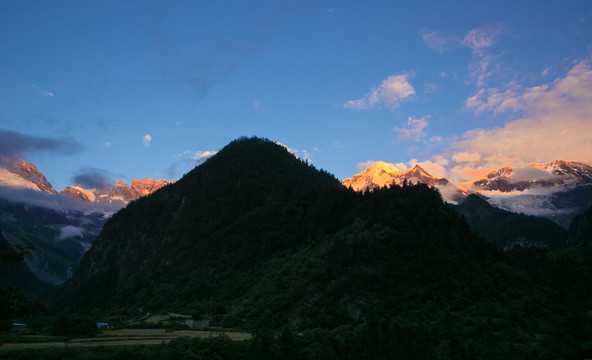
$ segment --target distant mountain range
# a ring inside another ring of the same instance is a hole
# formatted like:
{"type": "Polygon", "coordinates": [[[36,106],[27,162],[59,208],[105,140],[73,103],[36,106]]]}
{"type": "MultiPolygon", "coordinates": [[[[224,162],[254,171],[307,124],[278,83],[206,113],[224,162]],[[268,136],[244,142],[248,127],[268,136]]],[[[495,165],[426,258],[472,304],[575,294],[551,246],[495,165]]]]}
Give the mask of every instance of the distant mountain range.
{"type": "Polygon", "coordinates": [[[47,283],[54,285],[62,283],[71,276],[81,257],[90,247],[109,217],[131,201],[150,194],[168,184],[168,180],[140,179],[133,179],[131,187],[121,181],[116,181],[111,188],[86,188],[78,184],[70,186],[59,192],[49,183],[41,171],[33,164],[22,159],[0,159],[0,226],[7,242],[13,245],[31,243],[35,248],[25,259],[29,269],[37,277],[47,283]]]}
{"type": "MultiPolygon", "coordinates": [[[[112,187],[100,188],[86,188],[79,184],[68,186],[58,193],[69,197],[87,202],[109,204],[120,202],[122,207],[131,201],[150,194],[166,185],[170,183],[168,180],[158,180],[157,179],[132,179],[131,187],[127,184],[119,180],[114,182],[112,187]]],[[[0,187],[5,187],[17,189],[28,189],[43,192],[50,194],[58,194],[55,188],[49,183],[44,175],[39,171],[35,165],[20,158],[14,159],[6,159],[0,160],[0,187]]]]}
{"type": "Polygon", "coordinates": [[[462,203],[469,194],[479,194],[492,205],[501,209],[550,219],[567,229],[573,218],[587,209],[592,205],[592,166],[581,162],[558,160],[545,163],[534,163],[518,168],[508,166],[492,171],[482,178],[463,183],[454,183],[445,178],[439,178],[430,174],[418,165],[408,170],[400,170],[390,163],[378,162],[351,178],[345,179],[342,184],[357,191],[365,191],[389,185],[393,183],[400,185],[405,181],[413,183],[420,182],[439,189],[444,199],[451,203],[462,203]]]}
{"type": "MultiPolygon", "coordinates": [[[[399,185],[421,183],[438,188],[444,200],[454,204],[459,204],[458,211],[464,214],[472,228],[478,231],[502,248],[508,248],[516,245],[539,246],[551,246],[565,241],[565,234],[550,225],[530,220],[524,225],[525,218],[519,218],[509,213],[494,212],[495,208],[512,212],[547,218],[567,229],[575,216],[582,213],[592,205],[592,166],[578,162],[558,160],[547,163],[529,165],[522,168],[505,167],[492,171],[482,178],[466,183],[454,183],[447,179],[434,176],[418,165],[408,170],[400,170],[390,163],[378,162],[351,178],[343,180],[342,185],[357,191],[373,190],[393,183],[399,185]],[[479,202],[475,199],[465,204],[466,199],[472,194],[479,195],[479,202]],[[544,236],[537,238],[531,234],[541,234],[540,229],[548,229],[544,236]],[[492,217],[505,220],[491,223],[492,217]],[[485,206],[485,201],[494,208],[490,209],[485,206]],[[539,229],[530,232],[531,227],[539,229]]],[[[51,284],[60,284],[70,277],[82,255],[88,250],[110,216],[134,200],[151,194],[169,184],[168,180],[132,179],[131,186],[121,181],[115,181],[110,187],[90,188],[77,184],[67,187],[59,192],[49,183],[44,175],[31,163],[21,159],[0,159],[0,225],[8,242],[12,244],[33,243],[36,249],[26,258],[27,264],[33,274],[51,284]]]]}

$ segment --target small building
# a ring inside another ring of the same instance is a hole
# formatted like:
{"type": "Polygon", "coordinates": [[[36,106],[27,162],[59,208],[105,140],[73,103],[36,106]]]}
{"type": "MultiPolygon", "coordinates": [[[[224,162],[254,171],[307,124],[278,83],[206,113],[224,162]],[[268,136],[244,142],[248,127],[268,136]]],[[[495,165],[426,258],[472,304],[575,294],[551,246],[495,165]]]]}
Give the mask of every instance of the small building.
{"type": "Polygon", "coordinates": [[[15,323],[12,323],[12,329],[10,330],[20,333],[25,333],[29,331],[28,324],[20,323],[15,323]]]}

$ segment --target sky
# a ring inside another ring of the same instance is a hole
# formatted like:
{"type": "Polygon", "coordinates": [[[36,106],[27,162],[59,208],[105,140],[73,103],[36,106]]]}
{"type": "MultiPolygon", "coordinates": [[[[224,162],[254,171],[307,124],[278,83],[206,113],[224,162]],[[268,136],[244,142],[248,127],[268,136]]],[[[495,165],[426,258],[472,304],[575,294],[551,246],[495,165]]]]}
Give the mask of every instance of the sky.
{"type": "Polygon", "coordinates": [[[402,170],[419,164],[434,175],[464,182],[506,165],[516,166],[559,159],[592,162],[592,1],[415,1],[24,1],[0,0],[0,157],[21,157],[36,164],[58,191],[77,182],[87,186],[120,180],[130,183],[132,178],[177,179],[241,135],[265,137],[283,144],[297,156],[343,180],[377,161],[390,162],[402,170]]]}

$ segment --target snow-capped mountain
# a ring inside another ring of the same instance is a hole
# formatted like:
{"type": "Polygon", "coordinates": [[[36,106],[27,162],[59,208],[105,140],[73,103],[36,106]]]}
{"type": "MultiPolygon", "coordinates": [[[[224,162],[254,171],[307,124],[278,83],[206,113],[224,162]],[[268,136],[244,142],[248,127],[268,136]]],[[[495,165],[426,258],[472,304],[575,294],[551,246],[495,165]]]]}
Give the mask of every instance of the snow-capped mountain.
{"type": "Polygon", "coordinates": [[[418,181],[432,186],[439,185],[445,185],[449,183],[448,179],[437,178],[430,174],[418,165],[411,169],[405,170],[400,170],[391,164],[379,161],[358,174],[344,180],[342,184],[347,187],[351,187],[356,191],[362,191],[371,190],[393,184],[402,185],[404,181],[416,183],[418,181]]]}
{"type": "MultiPolygon", "coordinates": [[[[129,202],[143,196],[146,196],[171,183],[166,180],[144,179],[132,179],[131,186],[121,181],[115,181],[112,187],[103,189],[91,188],[86,188],[78,184],[70,186],[59,192],[59,194],[63,195],[86,202],[94,203],[113,204],[121,203],[121,207],[125,205],[129,202]]],[[[47,180],[41,171],[39,171],[35,165],[22,159],[16,158],[9,159],[3,158],[0,161],[0,187],[18,189],[27,189],[50,194],[58,194],[54,187],[47,180]]]]}
{"type": "Polygon", "coordinates": [[[149,195],[161,188],[171,183],[166,180],[144,179],[132,179],[131,187],[127,184],[121,181],[116,181],[111,188],[103,189],[92,188],[92,189],[85,188],[79,184],[72,186],[68,186],[59,193],[87,202],[94,203],[113,203],[120,202],[125,205],[130,201],[149,195]]]}
{"type": "Polygon", "coordinates": [[[52,194],[56,194],[57,192],[47,180],[43,174],[38,170],[36,166],[29,162],[18,158],[2,158],[0,161],[0,186],[7,187],[12,187],[24,189],[28,189],[45,192],[52,194]]]}
{"type": "Polygon", "coordinates": [[[574,216],[584,211],[592,205],[592,166],[581,162],[560,160],[545,163],[532,163],[522,167],[507,166],[491,171],[484,177],[465,183],[454,183],[444,178],[434,177],[419,166],[409,170],[401,171],[391,164],[379,162],[356,175],[343,181],[343,185],[358,191],[395,184],[400,185],[406,180],[414,183],[418,181],[439,188],[445,201],[461,203],[468,194],[474,193],[485,197],[490,204],[502,209],[550,219],[567,228],[574,216]]]}
{"type": "Polygon", "coordinates": [[[484,177],[468,184],[471,192],[480,194],[486,197],[489,203],[499,208],[515,212],[547,218],[552,220],[566,228],[577,214],[581,213],[592,205],[592,166],[581,162],[560,160],[556,160],[546,163],[532,163],[520,168],[507,166],[491,172],[484,177]]]}
{"type": "Polygon", "coordinates": [[[473,181],[470,187],[473,192],[487,191],[498,191],[505,192],[524,191],[530,189],[541,187],[557,187],[564,186],[588,184],[592,183],[592,166],[581,162],[558,160],[545,163],[532,163],[520,168],[515,168],[510,166],[506,166],[490,172],[483,178],[473,181]]]}
{"type": "Polygon", "coordinates": [[[391,185],[392,184],[401,185],[406,181],[414,184],[418,182],[433,186],[439,189],[444,199],[450,202],[456,202],[463,196],[458,188],[446,178],[439,178],[431,174],[418,165],[406,170],[400,170],[391,164],[380,161],[374,164],[360,173],[350,178],[345,179],[342,183],[345,187],[350,187],[356,191],[364,191],[391,185]]]}

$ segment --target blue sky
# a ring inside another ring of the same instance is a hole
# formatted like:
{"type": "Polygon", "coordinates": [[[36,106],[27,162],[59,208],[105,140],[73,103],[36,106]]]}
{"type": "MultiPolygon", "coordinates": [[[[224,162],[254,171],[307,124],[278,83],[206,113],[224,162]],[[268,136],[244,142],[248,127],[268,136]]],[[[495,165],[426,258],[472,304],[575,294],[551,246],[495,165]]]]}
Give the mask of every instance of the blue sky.
{"type": "Polygon", "coordinates": [[[0,143],[0,156],[20,156],[36,164],[58,191],[87,175],[130,182],[132,178],[178,178],[238,136],[262,136],[286,145],[296,154],[344,180],[378,159],[395,164],[402,169],[418,163],[436,175],[463,182],[496,167],[562,159],[592,162],[592,1],[519,1],[422,2],[370,1],[18,1],[0,0],[0,143]]]}

